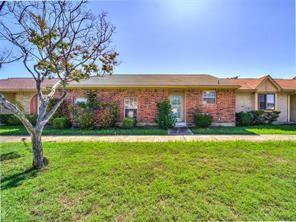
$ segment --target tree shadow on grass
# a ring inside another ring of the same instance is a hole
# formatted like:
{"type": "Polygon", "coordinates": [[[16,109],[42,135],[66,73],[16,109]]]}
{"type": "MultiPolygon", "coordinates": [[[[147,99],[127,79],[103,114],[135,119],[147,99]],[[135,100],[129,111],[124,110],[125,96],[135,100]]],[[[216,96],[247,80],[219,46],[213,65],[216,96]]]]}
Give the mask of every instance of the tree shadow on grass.
{"type": "Polygon", "coordinates": [[[28,179],[31,178],[35,177],[38,171],[39,170],[32,168],[30,168],[22,172],[14,174],[15,175],[8,176],[1,179],[1,190],[4,190],[19,186],[20,185],[21,185],[23,181],[28,179]]]}
{"type": "Polygon", "coordinates": [[[13,152],[5,153],[0,155],[0,161],[2,162],[8,160],[20,158],[21,156],[23,156],[18,153],[14,151],[13,152]]]}

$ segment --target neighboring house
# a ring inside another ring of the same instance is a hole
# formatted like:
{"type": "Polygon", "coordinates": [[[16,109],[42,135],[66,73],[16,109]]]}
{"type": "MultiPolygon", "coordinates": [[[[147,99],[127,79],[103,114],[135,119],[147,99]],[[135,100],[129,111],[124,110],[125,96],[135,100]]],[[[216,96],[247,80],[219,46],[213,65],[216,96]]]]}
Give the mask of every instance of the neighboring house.
{"type": "MultiPolygon", "coordinates": [[[[6,99],[16,104],[22,109],[23,109],[29,114],[36,114],[37,112],[37,106],[38,100],[36,94],[36,86],[35,82],[33,78],[9,78],[7,79],[0,79],[0,92],[4,95],[6,99]]],[[[42,89],[46,90],[45,89],[50,86],[56,82],[56,80],[44,80],[42,84],[42,89]]],[[[4,114],[10,112],[1,107],[0,105],[0,113],[4,114]]]]}
{"type": "Polygon", "coordinates": [[[293,79],[274,79],[268,75],[260,78],[249,78],[229,79],[225,79],[221,82],[231,84],[237,84],[241,86],[236,92],[236,112],[254,110],[262,109],[263,110],[276,110],[280,111],[280,115],[278,119],[278,123],[292,122],[296,122],[296,77],[293,79]]]}
{"type": "MultiPolygon", "coordinates": [[[[74,82],[69,85],[69,94],[66,101],[71,104],[86,101],[85,92],[88,90],[96,90],[98,99],[105,102],[115,102],[119,108],[119,123],[124,117],[133,116],[136,118],[139,125],[154,125],[157,111],[157,103],[166,99],[170,100],[174,112],[180,125],[184,124],[191,125],[193,121],[195,110],[198,109],[202,112],[210,113],[213,116],[215,125],[222,125],[231,126],[235,125],[235,112],[262,109],[268,111],[273,110],[277,110],[281,112],[278,122],[296,122],[296,79],[274,79],[269,76],[256,79],[229,78],[223,79],[208,75],[114,75],[102,77],[93,77],[87,80],[83,80],[78,83],[74,82]]],[[[26,112],[33,114],[39,111],[36,109],[38,102],[35,91],[35,83],[33,79],[29,78],[12,78],[0,80],[0,92],[4,94],[8,100],[21,104],[26,112]]],[[[55,82],[55,80],[46,80],[43,85],[44,90],[55,82]]]]}

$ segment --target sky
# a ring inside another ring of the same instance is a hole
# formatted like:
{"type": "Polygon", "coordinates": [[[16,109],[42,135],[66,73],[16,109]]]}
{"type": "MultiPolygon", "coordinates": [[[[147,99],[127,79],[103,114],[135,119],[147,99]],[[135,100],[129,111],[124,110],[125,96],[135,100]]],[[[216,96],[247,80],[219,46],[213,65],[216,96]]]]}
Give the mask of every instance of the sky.
{"type": "MultiPolygon", "coordinates": [[[[290,78],[296,76],[295,45],[295,0],[102,0],[89,2],[89,7],[96,13],[107,10],[109,19],[116,27],[116,32],[113,38],[113,45],[119,53],[120,65],[115,68],[115,74],[210,74],[220,77],[231,77],[235,76],[246,77],[258,77],[268,74],[277,78],[290,78]]],[[[0,72],[0,78],[15,77],[31,77],[20,62],[1,67],[0,72]]]]}

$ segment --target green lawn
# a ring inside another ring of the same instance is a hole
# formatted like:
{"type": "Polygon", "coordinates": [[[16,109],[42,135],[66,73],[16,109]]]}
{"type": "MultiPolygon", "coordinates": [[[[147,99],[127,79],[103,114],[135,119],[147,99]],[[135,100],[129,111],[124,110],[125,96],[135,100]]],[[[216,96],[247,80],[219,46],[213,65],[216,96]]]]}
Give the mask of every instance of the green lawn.
{"type": "MultiPolygon", "coordinates": [[[[204,128],[190,128],[194,134],[219,134],[223,135],[228,134],[238,135],[267,134],[277,134],[296,135],[296,125],[264,125],[260,126],[240,127],[226,127],[204,128]]],[[[62,129],[64,130],[50,128],[46,128],[43,133],[43,135],[167,135],[167,131],[159,128],[153,127],[140,127],[132,129],[122,129],[118,128],[110,129],[85,130],[77,129],[62,129]]],[[[0,135],[29,135],[23,126],[0,126],[0,135]]]]}
{"type": "Polygon", "coordinates": [[[296,142],[273,142],[255,143],[239,141],[235,142],[135,143],[44,143],[45,153],[50,161],[49,167],[39,172],[30,169],[31,163],[31,152],[23,143],[2,143],[1,166],[2,179],[1,184],[1,193],[2,197],[1,214],[3,221],[182,221],[251,220],[255,221],[262,220],[283,220],[296,221],[296,142]]]}
{"type": "MultiPolygon", "coordinates": [[[[143,128],[123,129],[118,128],[110,129],[106,129],[88,130],[84,130],[76,128],[72,129],[58,129],[48,128],[44,129],[43,134],[44,135],[167,135],[167,130],[159,129],[161,128],[145,127],[141,127],[143,128]]],[[[26,130],[23,126],[0,126],[0,135],[28,135],[27,131],[26,130]]]]}
{"type": "Polygon", "coordinates": [[[296,125],[258,125],[260,126],[239,127],[225,127],[205,128],[193,128],[191,129],[194,134],[227,134],[232,135],[230,134],[237,135],[250,135],[275,134],[277,134],[296,135],[296,125]]]}

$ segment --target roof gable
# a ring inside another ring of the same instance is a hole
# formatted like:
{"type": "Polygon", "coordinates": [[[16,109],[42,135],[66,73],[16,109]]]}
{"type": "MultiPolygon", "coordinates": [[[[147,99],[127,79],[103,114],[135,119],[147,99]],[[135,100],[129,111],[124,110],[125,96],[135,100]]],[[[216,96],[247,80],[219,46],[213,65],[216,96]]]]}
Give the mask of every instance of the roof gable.
{"type": "Polygon", "coordinates": [[[267,92],[274,92],[279,91],[281,90],[281,86],[270,76],[268,75],[260,78],[260,82],[258,84],[255,88],[256,90],[260,92],[260,91],[267,92]]]}
{"type": "MultiPolygon", "coordinates": [[[[0,79],[0,91],[12,92],[21,91],[36,91],[36,83],[34,79],[32,78],[9,78],[7,79],[0,79]]],[[[41,87],[42,87],[43,90],[57,82],[57,79],[45,79],[42,83],[41,87]]]]}

